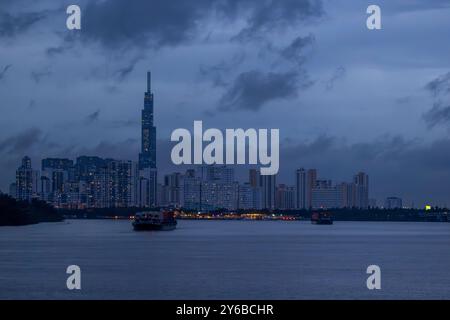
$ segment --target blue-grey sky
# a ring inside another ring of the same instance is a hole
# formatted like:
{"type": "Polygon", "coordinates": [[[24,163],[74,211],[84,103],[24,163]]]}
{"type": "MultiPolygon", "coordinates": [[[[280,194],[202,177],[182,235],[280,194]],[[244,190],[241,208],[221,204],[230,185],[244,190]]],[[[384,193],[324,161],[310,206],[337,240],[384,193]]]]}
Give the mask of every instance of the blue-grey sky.
{"type": "Polygon", "coordinates": [[[296,167],[318,168],[320,177],[341,181],[349,180],[355,172],[362,170],[370,175],[371,196],[381,203],[386,196],[401,196],[407,205],[421,206],[425,204],[450,205],[450,5],[448,0],[331,1],[297,0],[204,0],[140,1],[106,0],[100,1],[0,0],[0,190],[7,190],[22,155],[30,155],[37,168],[42,157],[74,157],[84,154],[135,160],[139,151],[139,124],[145,86],[145,71],[152,70],[155,99],[155,119],[158,132],[158,166],[162,173],[174,170],[185,170],[170,165],[170,133],[177,128],[192,128],[193,120],[203,120],[204,127],[231,128],[280,128],[281,150],[279,182],[292,184],[296,167]],[[79,4],[82,11],[82,31],[71,31],[66,28],[66,7],[71,4],[79,4]],[[382,30],[366,29],[366,8],[371,4],[380,5],[382,12],[382,30]]]}

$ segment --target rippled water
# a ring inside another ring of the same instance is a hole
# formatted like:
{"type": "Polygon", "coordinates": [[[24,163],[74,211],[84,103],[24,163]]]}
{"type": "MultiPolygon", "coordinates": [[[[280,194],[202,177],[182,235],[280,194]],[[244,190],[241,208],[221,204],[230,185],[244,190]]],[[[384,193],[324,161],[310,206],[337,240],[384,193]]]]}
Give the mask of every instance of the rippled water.
{"type": "Polygon", "coordinates": [[[61,223],[51,223],[20,227],[0,227],[0,298],[5,299],[91,299],[344,299],[450,299],[450,223],[390,223],[368,222],[337,222],[331,226],[316,226],[307,222],[247,221],[180,221],[177,230],[168,232],[133,232],[129,221],[97,220],[71,220],[61,223]],[[66,287],[66,267],[73,264],[80,265],[82,272],[82,290],[70,292],[66,287]],[[373,264],[380,265],[382,274],[382,290],[368,290],[366,286],[366,267],[373,264]]]}

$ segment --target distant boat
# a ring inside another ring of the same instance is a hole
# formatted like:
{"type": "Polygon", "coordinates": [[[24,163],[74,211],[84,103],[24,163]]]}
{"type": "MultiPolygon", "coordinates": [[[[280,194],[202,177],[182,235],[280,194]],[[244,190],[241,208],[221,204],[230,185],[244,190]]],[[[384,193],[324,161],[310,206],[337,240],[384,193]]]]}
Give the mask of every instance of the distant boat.
{"type": "Polygon", "coordinates": [[[311,222],[312,224],[325,225],[329,225],[333,224],[333,217],[331,213],[325,212],[314,212],[311,217],[311,222]]]}
{"type": "Polygon", "coordinates": [[[138,231],[145,230],[150,230],[167,231],[176,229],[177,222],[172,211],[146,211],[144,212],[139,212],[135,214],[135,217],[132,223],[134,230],[138,231]]]}

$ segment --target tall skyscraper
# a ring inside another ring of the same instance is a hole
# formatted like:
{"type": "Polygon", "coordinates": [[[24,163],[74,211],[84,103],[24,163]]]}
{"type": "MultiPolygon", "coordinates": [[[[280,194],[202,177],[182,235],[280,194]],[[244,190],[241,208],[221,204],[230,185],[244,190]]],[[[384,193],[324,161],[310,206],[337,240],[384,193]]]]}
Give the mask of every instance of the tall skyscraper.
{"type": "Polygon", "coordinates": [[[368,208],[369,190],[369,179],[368,175],[363,172],[359,172],[354,176],[355,192],[355,207],[362,209],[364,209],[368,208]]]}
{"type": "Polygon", "coordinates": [[[256,169],[250,169],[249,172],[249,184],[253,187],[259,187],[260,185],[260,172],[256,169]]]}
{"type": "Polygon", "coordinates": [[[195,169],[189,169],[184,176],[183,183],[183,189],[184,207],[188,209],[193,209],[200,210],[202,205],[201,203],[202,193],[202,182],[200,177],[197,177],[195,169]]]}
{"type": "Polygon", "coordinates": [[[345,208],[351,208],[355,207],[355,195],[356,197],[355,185],[354,183],[342,182],[336,186],[340,199],[340,207],[345,208]]]}
{"type": "Polygon", "coordinates": [[[21,166],[17,169],[16,174],[16,198],[20,200],[31,201],[32,198],[37,196],[38,190],[38,185],[39,175],[38,171],[33,170],[31,164],[31,159],[26,156],[22,160],[21,166]]]}
{"type": "Polygon", "coordinates": [[[107,180],[108,202],[108,207],[130,207],[134,205],[134,179],[135,179],[132,161],[125,161],[115,160],[109,162],[107,166],[107,180]]]}
{"type": "Polygon", "coordinates": [[[262,199],[262,208],[265,209],[273,210],[276,208],[275,205],[276,182],[276,175],[261,175],[260,177],[261,181],[262,199]]]}
{"type": "Polygon", "coordinates": [[[89,207],[103,208],[124,207],[132,207],[137,205],[137,173],[137,166],[136,162],[121,160],[105,159],[105,165],[96,169],[91,182],[80,180],[77,186],[72,186],[79,189],[78,205],[83,205],[85,204],[89,207]],[[87,204],[83,197],[87,197],[92,198],[87,204]]]}
{"type": "Polygon", "coordinates": [[[307,208],[306,205],[306,173],[305,169],[301,168],[296,171],[296,186],[295,193],[296,191],[295,198],[295,208],[298,209],[303,209],[307,208]]]}
{"type": "Polygon", "coordinates": [[[139,188],[140,199],[138,202],[143,206],[148,207],[157,206],[157,181],[156,158],[156,129],[154,125],[154,96],[151,90],[151,73],[147,71],[147,90],[144,95],[144,108],[141,114],[142,127],[141,128],[141,152],[139,156],[140,184],[139,188]]]}
{"type": "Polygon", "coordinates": [[[305,195],[306,193],[306,208],[309,209],[312,207],[312,190],[316,187],[317,173],[316,169],[310,169],[307,171],[306,182],[306,190],[305,195]]]}
{"type": "Polygon", "coordinates": [[[107,162],[105,159],[95,156],[81,156],[77,157],[75,167],[75,181],[78,181],[80,184],[80,193],[79,198],[81,203],[88,207],[98,207],[102,205],[98,203],[98,199],[94,196],[97,194],[102,194],[98,192],[99,188],[99,181],[101,181],[101,174],[97,175],[107,166],[107,162]]]}
{"type": "Polygon", "coordinates": [[[40,192],[41,199],[52,202],[54,206],[61,207],[67,201],[67,190],[74,189],[65,185],[75,181],[75,169],[73,160],[60,158],[46,158],[41,160],[41,167],[40,192]]]}
{"type": "Polygon", "coordinates": [[[156,168],[156,129],[154,125],[154,96],[151,90],[151,74],[149,71],[147,74],[147,90],[144,95],[144,108],[141,114],[142,119],[141,136],[141,152],[139,156],[139,169],[142,170],[148,168],[156,168]]]}
{"type": "Polygon", "coordinates": [[[155,168],[146,168],[139,171],[139,175],[138,192],[139,198],[138,202],[140,207],[152,207],[157,206],[158,183],[157,182],[157,172],[155,168]]]}
{"type": "MultiPolygon", "coordinates": [[[[184,186],[183,177],[181,173],[176,172],[171,174],[165,175],[164,180],[164,192],[167,193],[164,197],[166,201],[166,204],[171,206],[180,207],[183,205],[183,188],[184,186]]],[[[162,205],[161,203],[158,204],[162,205]]]]}

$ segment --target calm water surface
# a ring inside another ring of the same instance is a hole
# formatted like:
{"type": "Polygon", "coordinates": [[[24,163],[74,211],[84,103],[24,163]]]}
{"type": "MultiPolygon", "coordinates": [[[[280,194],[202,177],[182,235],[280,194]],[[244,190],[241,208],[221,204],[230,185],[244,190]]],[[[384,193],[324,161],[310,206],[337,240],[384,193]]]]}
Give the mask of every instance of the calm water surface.
{"type": "Polygon", "coordinates": [[[265,299],[450,299],[450,223],[407,223],[337,222],[331,226],[316,226],[307,222],[235,221],[179,221],[178,229],[170,232],[133,232],[129,221],[99,220],[70,220],[60,223],[50,223],[21,227],[0,227],[0,299],[265,299]],[[82,272],[82,291],[70,291],[66,289],[66,267],[73,264],[80,265],[82,272]],[[366,267],[372,264],[380,265],[382,272],[382,289],[370,291],[366,288],[366,267]]]}

